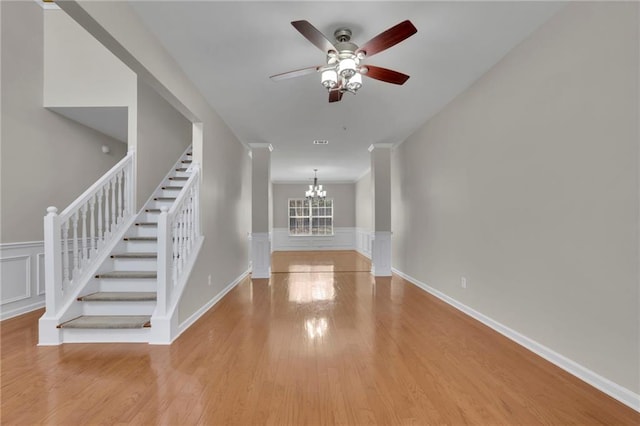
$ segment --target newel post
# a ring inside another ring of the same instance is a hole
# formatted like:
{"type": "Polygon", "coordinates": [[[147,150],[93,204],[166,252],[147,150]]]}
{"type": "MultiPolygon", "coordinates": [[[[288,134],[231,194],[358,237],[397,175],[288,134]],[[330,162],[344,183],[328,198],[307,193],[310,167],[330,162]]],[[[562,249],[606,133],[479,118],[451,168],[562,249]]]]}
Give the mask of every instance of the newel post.
{"type": "Polygon", "coordinates": [[[60,223],[58,219],[57,208],[52,206],[47,208],[47,214],[44,218],[44,243],[45,265],[45,293],[46,311],[45,315],[50,316],[56,316],[61,306],[63,293],[62,284],[61,239],[60,223]]]}
{"type": "Polygon", "coordinates": [[[167,307],[169,299],[169,288],[171,280],[171,271],[173,252],[172,234],[169,222],[168,207],[162,206],[158,221],[158,238],[157,293],[157,304],[156,313],[160,316],[165,316],[167,311],[167,307]]]}

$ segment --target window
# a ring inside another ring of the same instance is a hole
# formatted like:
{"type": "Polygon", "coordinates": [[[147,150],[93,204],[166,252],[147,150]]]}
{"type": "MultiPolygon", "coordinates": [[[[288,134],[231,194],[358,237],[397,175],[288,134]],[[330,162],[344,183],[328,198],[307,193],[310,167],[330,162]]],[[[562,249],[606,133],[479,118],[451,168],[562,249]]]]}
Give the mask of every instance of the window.
{"type": "Polygon", "coordinates": [[[301,199],[289,199],[289,235],[333,235],[333,199],[316,199],[308,200],[303,198],[301,199]]]}

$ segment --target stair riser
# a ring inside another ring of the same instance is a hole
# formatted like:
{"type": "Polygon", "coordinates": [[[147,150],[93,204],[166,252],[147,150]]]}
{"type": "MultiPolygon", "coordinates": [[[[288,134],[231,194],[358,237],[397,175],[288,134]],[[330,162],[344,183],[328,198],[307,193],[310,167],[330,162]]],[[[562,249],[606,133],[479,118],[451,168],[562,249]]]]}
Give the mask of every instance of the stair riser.
{"type": "Polygon", "coordinates": [[[141,292],[157,292],[157,281],[153,279],[98,279],[98,287],[97,291],[102,292],[136,291],[141,292]]]}
{"type": "Polygon", "coordinates": [[[156,301],[135,302],[115,301],[111,302],[101,301],[92,301],[90,302],[82,302],[83,315],[152,315],[156,307],[156,301]]]}
{"type": "Polygon", "coordinates": [[[157,194],[155,195],[158,197],[176,197],[179,195],[180,191],[178,190],[162,190],[157,194]]]}
{"type": "Polygon", "coordinates": [[[157,271],[157,259],[139,259],[135,258],[131,259],[127,258],[125,259],[121,258],[113,259],[113,266],[115,271],[157,271]]]}
{"type": "Polygon", "coordinates": [[[138,221],[143,222],[158,222],[158,217],[159,219],[160,212],[143,212],[139,217],[138,221]]]}
{"type": "Polygon", "coordinates": [[[136,232],[132,233],[129,233],[130,236],[147,237],[157,237],[157,227],[145,226],[136,226],[132,229],[136,232]]]}
{"type": "Polygon", "coordinates": [[[170,208],[175,200],[151,200],[149,204],[144,207],[159,208],[165,206],[170,208]]]}
{"type": "Polygon", "coordinates": [[[125,241],[125,251],[134,253],[145,252],[157,252],[157,241],[125,241]]]}
{"type": "Polygon", "coordinates": [[[152,328],[130,329],[74,329],[66,328],[60,330],[63,343],[122,343],[126,342],[139,343],[147,343],[152,335],[152,328]]]}
{"type": "Polygon", "coordinates": [[[175,177],[187,177],[191,176],[191,173],[189,172],[180,172],[176,171],[173,175],[175,177]]]}

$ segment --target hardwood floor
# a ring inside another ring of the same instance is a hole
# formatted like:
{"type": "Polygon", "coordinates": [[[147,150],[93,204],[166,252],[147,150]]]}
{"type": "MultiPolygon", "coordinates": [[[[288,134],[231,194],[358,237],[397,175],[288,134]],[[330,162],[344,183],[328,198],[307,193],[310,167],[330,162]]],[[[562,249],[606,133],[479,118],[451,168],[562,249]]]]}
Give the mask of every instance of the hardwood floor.
{"type": "Polygon", "coordinates": [[[58,347],[37,347],[37,321],[41,311],[1,322],[2,425],[56,424],[61,425],[92,424],[250,425],[463,424],[490,425],[575,424],[640,425],[639,414],[399,278],[374,279],[368,272],[368,260],[353,252],[274,253],[271,280],[244,280],[171,346],[152,346],[144,344],[69,344],[58,347]]]}

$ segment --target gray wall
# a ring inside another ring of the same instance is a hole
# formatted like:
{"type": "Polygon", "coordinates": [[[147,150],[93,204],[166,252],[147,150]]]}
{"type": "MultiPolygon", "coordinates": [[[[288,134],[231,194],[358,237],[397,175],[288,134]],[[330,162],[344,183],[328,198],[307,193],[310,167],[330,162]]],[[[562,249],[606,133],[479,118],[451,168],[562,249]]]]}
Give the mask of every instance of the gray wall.
{"type": "Polygon", "coordinates": [[[270,166],[270,158],[271,152],[267,147],[261,148],[253,148],[251,151],[251,181],[252,195],[251,199],[252,205],[252,223],[251,232],[256,233],[265,233],[269,232],[272,226],[272,210],[269,204],[271,197],[270,166]]]}
{"type": "Polygon", "coordinates": [[[640,390],[639,352],[638,223],[638,112],[638,3],[572,3],[504,58],[496,66],[401,145],[393,154],[393,267],[425,283],[638,394],[640,390]],[[468,278],[468,289],[461,289],[461,276],[468,278]]]}
{"type": "Polygon", "coordinates": [[[372,188],[371,173],[367,172],[364,176],[357,181],[355,187],[355,197],[356,201],[355,205],[356,227],[366,230],[373,230],[373,211],[372,188]]]}
{"type": "Polygon", "coordinates": [[[138,115],[137,122],[138,126],[136,154],[137,160],[137,203],[138,209],[142,208],[157,187],[192,141],[192,123],[176,110],[152,88],[142,80],[138,79],[137,89],[138,95],[138,115]]]}
{"type": "Polygon", "coordinates": [[[0,239],[2,243],[43,240],[43,219],[48,206],[54,205],[61,211],[73,201],[126,154],[126,146],[118,141],[43,108],[43,60],[44,54],[43,9],[34,2],[0,2],[1,12],[1,53],[2,118],[0,155],[1,217],[0,239]],[[107,156],[101,152],[101,145],[108,145],[112,150],[107,156]]]}
{"type": "MultiPolygon", "coordinates": [[[[327,198],[332,198],[334,201],[334,227],[355,227],[355,184],[337,184],[331,183],[325,184],[319,181],[327,192],[327,198]]],[[[308,188],[308,184],[298,183],[300,184],[273,184],[273,208],[274,228],[288,228],[288,198],[304,198],[304,193],[308,188]]]]}

